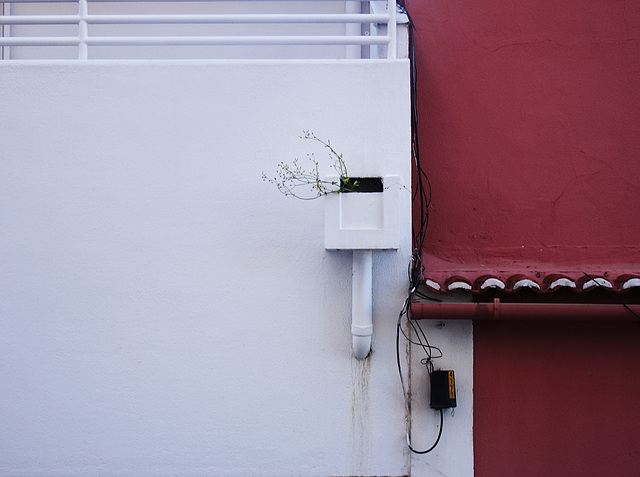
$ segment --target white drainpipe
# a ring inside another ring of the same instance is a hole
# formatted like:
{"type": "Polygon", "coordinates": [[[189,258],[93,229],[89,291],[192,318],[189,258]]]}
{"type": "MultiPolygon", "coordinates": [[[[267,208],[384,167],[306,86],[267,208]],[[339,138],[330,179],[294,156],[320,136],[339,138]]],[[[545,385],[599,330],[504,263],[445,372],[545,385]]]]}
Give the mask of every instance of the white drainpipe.
{"type": "Polygon", "coordinates": [[[352,287],[352,329],[353,351],[356,358],[361,360],[366,358],[369,354],[371,349],[371,339],[373,327],[372,320],[372,250],[353,250],[352,287]]]}

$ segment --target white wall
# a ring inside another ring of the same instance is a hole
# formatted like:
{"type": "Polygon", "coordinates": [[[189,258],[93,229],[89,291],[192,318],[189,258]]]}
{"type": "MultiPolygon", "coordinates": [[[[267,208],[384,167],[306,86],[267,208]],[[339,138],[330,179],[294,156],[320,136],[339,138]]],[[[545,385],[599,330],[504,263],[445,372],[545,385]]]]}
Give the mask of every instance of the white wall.
{"type": "Polygon", "coordinates": [[[326,152],[297,136],[308,128],[343,152],[351,174],[398,174],[405,185],[410,183],[408,62],[391,62],[279,62],[31,63],[13,62],[0,65],[3,93],[0,99],[0,403],[0,475],[403,475],[435,467],[443,475],[472,475],[471,450],[470,328],[440,334],[456,346],[446,355],[459,357],[468,370],[456,372],[464,393],[455,418],[448,416],[438,456],[410,457],[404,445],[404,409],[395,363],[395,322],[404,297],[410,244],[410,193],[401,194],[402,225],[400,250],[374,252],[374,353],[363,363],[351,357],[350,312],[351,252],[323,250],[323,201],[302,202],[280,195],[273,186],[261,181],[261,171],[275,171],[276,162],[313,152],[322,160],[326,152]]]}
{"type": "MultiPolygon", "coordinates": [[[[456,408],[444,410],[443,430],[440,442],[433,451],[425,455],[413,455],[411,459],[411,476],[445,476],[452,477],[473,475],[473,343],[472,322],[457,320],[440,321],[422,320],[421,325],[431,344],[440,348],[443,353],[442,358],[434,360],[435,369],[453,370],[455,375],[457,404],[456,408]]],[[[413,393],[412,400],[412,444],[415,449],[424,450],[431,447],[437,437],[440,415],[429,407],[429,382],[427,370],[419,361],[426,355],[417,347],[412,348],[412,368],[411,385],[413,393]]]]}

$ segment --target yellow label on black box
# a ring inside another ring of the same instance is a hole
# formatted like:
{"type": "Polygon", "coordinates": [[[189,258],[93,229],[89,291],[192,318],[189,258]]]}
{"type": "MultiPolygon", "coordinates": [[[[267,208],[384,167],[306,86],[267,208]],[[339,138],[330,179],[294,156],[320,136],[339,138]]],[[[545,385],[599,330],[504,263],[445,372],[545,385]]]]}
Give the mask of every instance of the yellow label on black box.
{"type": "Polygon", "coordinates": [[[448,378],[449,394],[449,398],[453,400],[454,398],[455,400],[455,389],[454,372],[452,371],[448,371],[448,378]]]}

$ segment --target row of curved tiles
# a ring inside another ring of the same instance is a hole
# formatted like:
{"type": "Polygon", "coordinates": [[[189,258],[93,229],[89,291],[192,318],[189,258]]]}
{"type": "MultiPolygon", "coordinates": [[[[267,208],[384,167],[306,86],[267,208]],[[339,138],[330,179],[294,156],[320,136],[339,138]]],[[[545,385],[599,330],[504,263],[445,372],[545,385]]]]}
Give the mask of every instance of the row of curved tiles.
{"type": "Polygon", "coordinates": [[[537,272],[535,277],[522,274],[516,274],[507,276],[499,275],[482,275],[475,278],[456,275],[443,278],[437,278],[426,275],[422,280],[428,288],[436,292],[443,293],[459,290],[464,290],[474,293],[484,292],[490,289],[496,289],[507,292],[514,292],[522,289],[526,289],[546,293],[555,291],[563,288],[572,290],[576,292],[587,292],[597,287],[601,287],[617,293],[623,293],[640,286],[640,275],[628,274],[621,274],[614,278],[607,275],[589,274],[584,273],[580,276],[572,276],[568,274],[556,273],[543,275],[537,272]]]}

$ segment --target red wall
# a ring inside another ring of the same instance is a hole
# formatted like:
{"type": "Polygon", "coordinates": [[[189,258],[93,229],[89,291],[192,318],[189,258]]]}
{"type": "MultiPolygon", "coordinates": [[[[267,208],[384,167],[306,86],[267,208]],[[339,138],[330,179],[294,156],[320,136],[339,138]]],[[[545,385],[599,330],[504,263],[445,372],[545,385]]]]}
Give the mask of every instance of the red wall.
{"type": "Polygon", "coordinates": [[[424,252],[427,265],[440,266],[442,261],[472,265],[550,264],[550,268],[597,263],[640,263],[640,2],[616,0],[406,0],[406,4],[416,27],[421,157],[433,186],[431,221],[424,252]]]}
{"type": "Polygon", "coordinates": [[[537,476],[637,476],[640,471],[640,323],[632,323],[506,322],[485,322],[474,322],[474,454],[476,476],[516,476],[520,477],[537,476]]]}
{"type": "MultiPolygon", "coordinates": [[[[406,0],[415,27],[421,159],[433,187],[433,200],[423,257],[426,268],[466,266],[470,268],[529,267],[554,271],[576,268],[618,266],[640,270],[640,1],[627,0],[406,0]]],[[[476,476],[637,475],[640,468],[640,323],[479,323],[474,323],[474,435],[476,476]]]]}

